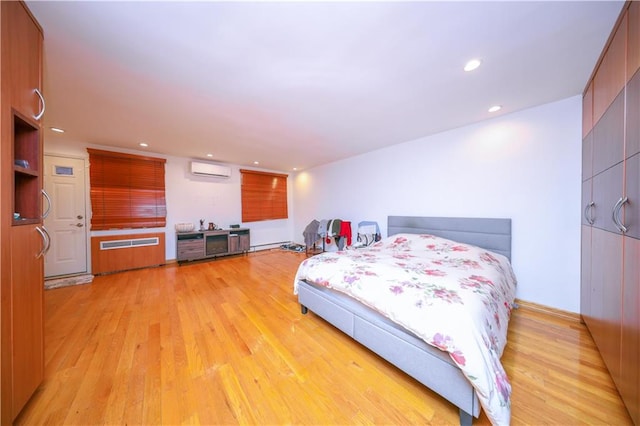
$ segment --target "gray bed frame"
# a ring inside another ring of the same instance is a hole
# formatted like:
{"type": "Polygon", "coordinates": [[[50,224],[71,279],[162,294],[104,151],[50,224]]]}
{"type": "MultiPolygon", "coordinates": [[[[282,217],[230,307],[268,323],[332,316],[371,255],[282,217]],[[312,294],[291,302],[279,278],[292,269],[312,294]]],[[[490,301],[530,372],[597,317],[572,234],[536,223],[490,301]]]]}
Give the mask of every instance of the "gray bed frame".
{"type": "MultiPolygon", "coordinates": [[[[459,408],[461,425],[471,425],[474,417],[478,418],[481,408],[475,390],[447,353],[427,344],[417,336],[353,299],[327,288],[300,281],[298,285],[298,298],[303,315],[310,310],[325,320],[449,401],[459,408]]],[[[430,234],[461,242],[475,245],[506,256],[511,260],[511,219],[477,218],[451,218],[400,216],[389,216],[387,232],[389,236],[401,233],[430,234]]]]}

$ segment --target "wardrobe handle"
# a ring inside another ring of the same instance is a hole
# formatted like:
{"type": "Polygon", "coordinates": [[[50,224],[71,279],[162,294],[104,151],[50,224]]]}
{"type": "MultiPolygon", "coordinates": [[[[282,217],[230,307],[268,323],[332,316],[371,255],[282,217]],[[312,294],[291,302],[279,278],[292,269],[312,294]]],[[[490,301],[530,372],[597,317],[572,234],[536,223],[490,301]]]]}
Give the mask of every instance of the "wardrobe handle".
{"type": "Polygon", "coordinates": [[[34,115],[35,120],[40,120],[42,117],[45,111],[46,106],[44,97],[38,88],[35,88],[34,91],[38,96],[40,99],[42,106],[42,108],[38,114],[34,115]]]}
{"type": "Polygon", "coordinates": [[[619,225],[621,233],[625,233],[629,230],[628,229],[622,221],[621,216],[620,218],[622,208],[628,201],[628,197],[624,197],[619,200],[619,205],[616,212],[616,220],[619,225]]]}
{"type": "Polygon", "coordinates": [[[51,245],[51,239],[50,235],[46,229],[44,225],[41,228],[44,233],[46,237],[46,247],[44,250],[43,256],[44,255],[45,255],[49,252],[51,245]]]}
{"type": "Polygon", "coordinates": [[[41,227],[35,227],[36,230],[40,235],[43,241],[43,246],[41,250],[36,256],[36,258],[39,258],[43,256],[48,246],[48,239],[45,233],[39,228],[41,227]]]}
{"type": "Polygon", "coordinates": [[[584,207],[584,217],[587,222],[591,225],[593,225],[595,221],[594,217],[593,216],[593,211],[595,204],[596,203],[592,201],[584,207]],[[589,214],[586,213],[589,212],[589,214]]]}
{"type": "Polygon", "coordinates": [[[619,205],[620,205],[622,198],[618,200],[613,207],[611,215],[611,219],[613,222],[615,227],[621,232],[620,226],[618,222],[617,221],[617,210],[619,205]]]}
{"type": "Polygon", "coordinates": [[[612,220],[617,229],[622,233],[626,233],[627,229],[625,225],[621,222],[620,216],[620,212],[623,205],[627,202],[629,198],[625,197],[619,199],[614,206],[612,210],[612,220]]]}
{"type": "Polygon", "coordinates": [[[47,192],[43,189],[40,190],[47,201],[48,205],[46,210],[42,215],[42,219],[43,219],[47,218],[50,212],[52,206],[52,202],[50,197],[47,192]]]}

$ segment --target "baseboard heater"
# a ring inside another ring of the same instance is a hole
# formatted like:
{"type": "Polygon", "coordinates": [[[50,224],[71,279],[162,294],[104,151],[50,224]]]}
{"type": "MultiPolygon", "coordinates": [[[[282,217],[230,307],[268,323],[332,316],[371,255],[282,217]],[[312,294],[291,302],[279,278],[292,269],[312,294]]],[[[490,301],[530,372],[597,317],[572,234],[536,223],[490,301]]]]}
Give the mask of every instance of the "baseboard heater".
{"type": "Polygon", "coordinates": [[[149,267],[162,265],[166,263],[165,254],[165,233],[151,233],[149,234],[139,234],[91,237],[92,273],[95,275],[149,267]]]}

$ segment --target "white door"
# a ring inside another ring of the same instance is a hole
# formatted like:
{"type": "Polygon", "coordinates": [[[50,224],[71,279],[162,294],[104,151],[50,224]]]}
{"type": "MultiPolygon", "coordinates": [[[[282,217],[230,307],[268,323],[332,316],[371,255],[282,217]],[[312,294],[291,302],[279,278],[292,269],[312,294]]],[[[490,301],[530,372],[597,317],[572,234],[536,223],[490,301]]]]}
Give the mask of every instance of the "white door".
{"type": "MultiPolygon", "coordinates": [[[[85,163],[83,159],[78,159],[45,155],[44,162],[44,187],[51,200],[51,209],[44,222],[51,239],[51,247],[45,258],[45,277],[50,277],[83,273],[87,271],[87,252],[85,182],[85,163]]],[[[44,200],[44,209],[47,210],[47,200],[44,200]]]]}

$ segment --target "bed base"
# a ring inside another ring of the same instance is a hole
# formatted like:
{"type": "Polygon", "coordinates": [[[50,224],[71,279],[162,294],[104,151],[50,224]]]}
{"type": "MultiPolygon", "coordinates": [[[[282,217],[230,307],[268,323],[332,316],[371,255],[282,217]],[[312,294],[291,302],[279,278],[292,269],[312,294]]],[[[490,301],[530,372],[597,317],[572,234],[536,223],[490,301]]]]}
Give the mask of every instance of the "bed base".
{"type": "Polygon", "coordinates": [[[298,282],[298,296],[302,314],[306,314],[311,311],[400,369],[459,408],[460,425],[471,425],[474,417],[479,417],[480,405],[475,390],[460,370],[452,361],[447,353],[429,345],[416,336],[369,308],[339,293],[304,282],[298,282]]]}
{"type": "MultiPolygon", "coordinates": [[[[452,403],[460,409],[460,425],[471,425],[474,417],[478,418],[480,411],[480,404],[475,390],[447,353],[428,345],[421,339],[372,310],[356,301],[336,292],[304,282],[299,282],[298,297],[303,315],[310,310],[345,333],[452,403]]],[[[460,218],[442,217],[388,216],[387,234],[408,233],[418,234],[427,233],[461,242],[475,245],[504,255],[511,259],[511,219],[501,218],[460,218]]]]}

